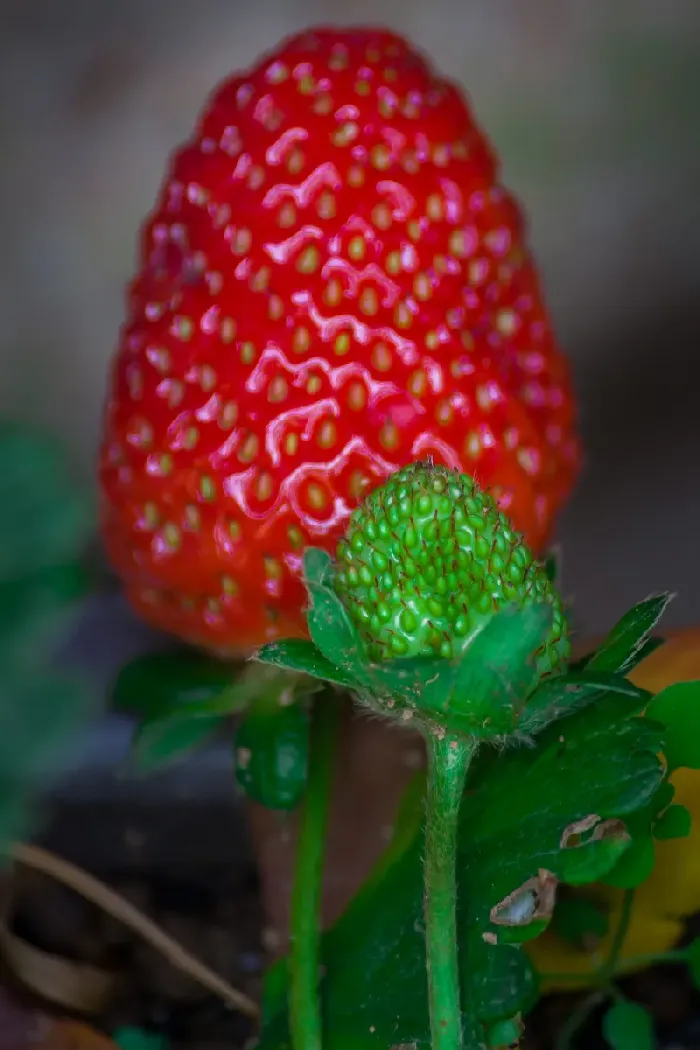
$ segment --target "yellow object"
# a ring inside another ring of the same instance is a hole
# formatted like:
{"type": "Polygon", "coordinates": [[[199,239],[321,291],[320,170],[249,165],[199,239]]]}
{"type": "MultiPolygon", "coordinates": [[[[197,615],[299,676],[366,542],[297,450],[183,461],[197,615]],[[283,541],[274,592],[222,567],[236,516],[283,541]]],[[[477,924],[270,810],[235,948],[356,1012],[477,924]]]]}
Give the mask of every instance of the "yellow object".
{"type": "MultiPolygon", "coordinates": [[[[619,959],[618,970],[625,970],[625,961],[640,956],[664,952],[673,947],[682,933],[684,917],[700,910],[700,770],[677,769],[671,779],[675,789],[674,803],[685,805],[692,815],[691,834],[685,838],[656,842],[655,847],[655,865],[651,876],[636,890],[633,911],[619,959]]],[[[597,884],[585,889],[587,896],[605,906],[610,915],[609,934],[587,950],[577,949],[549,930],[525,947],[539,972],[546,976],[541,983],[544,991],[572,989],[578,986],[572,980],[557,980],[557,974],[580,975],[579,987],[587,985],[593,973],[607,957],[619,918],[624,892],[597,884]]],[[[655,693],[671,684],[700,678],[700,627],[677,633],[639,665],[629,676],[634,683],[655,693]]]]}

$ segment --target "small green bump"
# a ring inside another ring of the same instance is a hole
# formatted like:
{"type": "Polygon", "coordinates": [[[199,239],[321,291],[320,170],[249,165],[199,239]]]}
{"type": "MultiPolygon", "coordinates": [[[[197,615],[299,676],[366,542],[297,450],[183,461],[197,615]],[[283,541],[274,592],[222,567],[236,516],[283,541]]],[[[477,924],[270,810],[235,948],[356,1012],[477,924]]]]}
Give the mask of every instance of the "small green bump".
{"type": "Polygon", "coordinates": [[[358,574],[360,583],[364,586],[370,586],[373,581],[373,574],[367,566],[363,564],[360,566],[358,574]]]}
{"type": "Polygon", "coordinates": [[[426,603],[427,608],[431,616],[437,618],[442,617],[444,613],[444,604],[436,598],[432,596],[427,598],[426,603]]]}
{"type": "Polygon", "coordinates": [[[418,626],[419,623],[418,619],[412,611],[408,608],[404,608],[400,614],[399,621],[401,627],[405,632],[410,633],[414,632],[418,626]]]}
{"type": "Polygon", "coordinates": [[[404,656],[408,651],[408,644],[404,638],[400,635],[392,633],[389,637],[389,644],[392,652],[398,656],[404,656]]]}
{"type": "Polygon", "coordinates": [[[380,602],[377,607],[377,614],[380,622],[384,624],[390,623],[393,617],[391,605],[385,602],[380,602]]]}
{"type": "MultiPolygon", "coordinates": [[[[364,551],[366,541],[361,531],[359,530],[353,532],[350,538],[350,545],[353,551],[358,554],[364,551]]],[[[342,560],[343,556],[339,550],[338,554],[338,558],[342,560]]]]}
{"type": "Polygon", "coordinates": [[[402,496],[400,501],[399,508],[401,518],[406,519],[410,519],[413,513],[413,506],[410,499],[402,496]]]}
{"type": "Polygon", "coordinates": [[[379,538],[379,530],[377,522],[373,519],[369,519],[364,524],[364,535],[366,540],[374,541],[379,538]]]}
{"type": "Polygon", "coordinates": [[[430,513],[433,507],[433,502],[430,496],[424,494],[419,496],[416,502],[416,509],[420,515],[426,515],[430,513]]]}
{"type": "Polygon", "coordinates": [[[452,658],[453,654],[453,647],[452,642],[448,639],[443,639],[440,645],[440,650],[439,655],[443,658],[448,660],[452,658]]]}
{"type": "Polygon", "coordinates": [[[383,572],[388,568],[388,559],[380,550],[376,549],[372,553],[371,559],[373,567],[378,571],[383,572]]]}

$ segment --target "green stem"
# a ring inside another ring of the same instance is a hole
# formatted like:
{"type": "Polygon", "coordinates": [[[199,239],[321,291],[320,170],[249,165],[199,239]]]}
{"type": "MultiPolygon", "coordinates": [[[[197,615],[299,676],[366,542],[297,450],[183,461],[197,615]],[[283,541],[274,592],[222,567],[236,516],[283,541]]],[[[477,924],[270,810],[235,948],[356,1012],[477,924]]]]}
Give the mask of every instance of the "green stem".
{"type": "Polygon", "coordinates": [[[323,864],[336,740],[340,709],[336,697],[326,690],[315,699],[311,715],[308,782],[301,812],[291,899],[289,968],[289,1001],[291,1040],[294,1050],[320,1050],[322,1041],[322,1023],[318,986],[320,955],[320,914],[323,864]]]}
{"type": "Polygon", "coordinates": [[[425,880],[425,911],[427,970],[432,1050],[462,1050],[462,1035],[456,913],[456,854],[458,815],[469,764],[476,747],[475,741],[444,734],[428,733],[427,738],[428,762],[426,829],[424,870],[425,880]]]}
{"type": "Polygon", "coordinates": [[[619,920],[607,960],[598,972],[603,983],[614,980],[620,955],[626,938],[631,917],[635,894],[634,889],[627,889],[624,895],[619,920]]]}

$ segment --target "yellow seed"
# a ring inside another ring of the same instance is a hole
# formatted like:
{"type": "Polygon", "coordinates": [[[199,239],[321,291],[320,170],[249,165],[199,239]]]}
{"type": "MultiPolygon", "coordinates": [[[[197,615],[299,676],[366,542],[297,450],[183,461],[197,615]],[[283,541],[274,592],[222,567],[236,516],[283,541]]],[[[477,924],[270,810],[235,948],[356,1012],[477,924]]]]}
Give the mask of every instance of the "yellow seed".
{"type": "Polygon", "coordinates": [[[306,385],[307,394],[313,395],[319,392],[322,387],[322,381],[320,376],[313,374],[308,379],[306,385]]]}
{"type": "Polygon", "coordinates": [[[169,475],[173,468],[173,457],[166,453],[159,458],[158,465],[161,475],[169,475]]]}
{"type": "Polygon", "coordinates": [[[194,330],[194,325],[190,317],[178,316],[173,319],[170,331],[174,337],[184,342],[188,342],[192,337],[194,330]]]}
{"type": "Polygon", "coordinates": [[[373,166],[379,170],[385,170],[391,165],[391,154],[389,148],[382,144],[379,144],[374,146],[370,152],[370,160],[373,166]]]}
{"type": "Polygon", "coordinates": [[[260,188],[264,182],[265,178],[264,169],[256,164],[250,170],[248,174],[247,183],[249,188],[255,190],[260,188]]]}
{"type": "Polygon", "coordinates": [[[325,508],[327,504],[326,494],[323,488],[319,484],[311,482],[307,489],[307,498],[310,508],[317,511],[325,508]]]}
{"type": "Polygon", "coordinates": [[[205,501],[210,501],[216,498],[216,489],[214,481],[209,476],[203,475],[200,480],[200,494],[205,501]]]}
{"type": "Polygon", "coordinates": [[[345,122],[331,134],[331,140],[334,146],[343,147],[351,144],[356,138],[359,133],[359,128],[357,124],[353,122],[345,122]]]}
{"type": "Polygon", "coordinates": [[[432,160],[436,167],[443,168],[448,165],[450,157],[450,152],[448,147],[444,144],[439,144],[434,147],[432,153],[432,160]]]}
{"type": "Polygon", "coordinates": [[[286,161],[286,167],[290,174],[296,175],[300,173],[304,166],[305,160],[303,152],[299,149],[295,147],[289,154],[286,161]]]}
{"type": "Polygon", "coordinates": [[[244,341],[240,346],[240,355],[242,363],[249,365],[255,362],[256,356],[255,344],[250,341],[244,341]]]}
{"type": "Polygon", "coordinates": [[[469,244],[464,230],[455,230],[450,234],[449,243],[450,252],[457,258],[462,258],[466,257],[469,251],[469,244]]]}
{"type": "Polygon", "coordinates": [[[351,342],[350,334],[346,332],[342,332],[334,339],[334,351],[339,356],[343,356],[350,350],[351,342]]]}
{"type": "Polygon", "coordinates": [[[316,98],[312,107],[314,112],[321,115],[328,115],[332,110],[333,104],[331,94],[323,93],[316,98]]]}
{"type": "Polygon", "coordinates": [[[340,303],[343,297],[343,289],[341,283],[336,277],[329,281],[324,290],[323,297],[324,301],[327,305],[335,307],[340,303]]]}
{"type": "Polygon", "coordinates": [[[312,76],[307,74],[301,77],[298,82],[298,90],[301,94],[306,95],[313,94],[316,82],[312,76]]]}
{"type": "Polygon", "coordinates": [[[229,535],[233,541],[238,541],[241,536],[241,531],[239,523],[234,519],[228,519],[227,527],[229,535]]]}
{"type": "Polygon", "coordinates": [[[437,349],[439,345],[439,340],[437,332],[434,330],[430,330],[426,335],[425,340],[425,344],[428,349],[432,351],[437,349]]]}
{"type": "Polygon", "coordinates": [[[272,320],[278,320],[282,318],[284,314],[284,304],[282,298],[279,296],[274,294],[270,296],[268,304],[268,317],[272,320]]]}
{"type": "Polygon", "coordinates": [[[154,529],[159,524],[160,516],[157,505],[153,502],[148,502],[144,505],[143,512],[143,518],[145,527],[150,530],[154,529]]]}
{"type": "Polygon", "coordinates": [[[229,575],[221,575],[221,584],[223,593],[228,597],[234,597],[238,594],[239,588],[234,578],[229,575]]]}
{"type": "Polygon", "coordinates": [[[178,526],[169,522],[164,525],[162,532],[165,543],[171,550],[175,550],[179,548],[181,540],[181,534],[178,526]]]}
{"type": "Polygon", "coordinates": [[[300,354],[305,352],[309,349],[310,343],[310,334],[307,328],[300,326],[295,329],[292,342],[294,352],[300,354]]]}
{"type": "Polygon", "coordinates": [[[334,195],[328,192],[321,194],[316,205],[317,212],[322,219],[329,219],[335,217],[336,213],[336,203],[334,195]]]}
{"type": "Polygon", "coordinates": [[[442,426],[446,426],[449,425],[453,418],[454,414],[453,406],[446,399],[437,403],[435,415],[437,423],[442,426]]]}
{"type": "Polygon", "coordinates": [[[270,268],[263,265],[252,278],[250,284],[251,289],[256,292],[261,292],[266,290],[269,284],[270,274],[270,268]]]}
{"type": "Polygon", "coordinates": [[[392,366],[392,356],[390,348],[384,343],[378,343],[374,348],[372,356],[373,362],[378,371],[383,372],[390,370],[392,366]]]}
{"type": "Polygon", "coordinates": [[[359,382],[354,382],[349,385],[347,399],[349,408],[354,411],[361,411],[365,406],[367,402],[367,392],[365,386],[359,382]]]}
{"type": "Polygon", "coordinates": [[[417,370],[409,376],[408,386],[409,392],[414,396],[419,397],[423,396],[427,389],[427,374],[422,370],[417,370]]]}
{"type": "Polygon", "coordinates": [[[266,472],[262,472],[258,478],[256,484],[256,495],[259,501],[263,501],[267,500],[271,497],[273,490],[273,481],[271,475],[266,472]]]}
{"type": "Polygon", "coordinates": [[[361,187],[365,181],[365,171],[360,165],[353,165],[348,169],[347,180],[349,185],[355,188],[361,187]]]}
{"type": "Polygon", "coordinates": [[[283,564],[277,559],[270,556],[264,556],[263,560],[265,573],[268,578],[278,580],[283,576],[283,564]]]}
{"type": "Polygon", "coordinates": [[[377,313],[379,306],[378,298],[376,290],[370,287],[363,290],[360,296],[359,301],[360,312],[368,316],[373,316],[377,313]]]}
{"type": "Polygon", "coordinates": [[[432,289],[430,281],[426,274],[418,274],[414,280],[413,286],[414,294],[419,301],[428,301],[432,296],[432,289]]]}
{"type": "Polygon", "coordinates": [[[258,438],[255,434],[249,433],[245,438],[238,451],[238,458],[240,462],[250,463],[257,457],[259,449],[259,442],[258,438]]]}
{"type": "Polygon", "coordinates": [[[477,432],[470,432],[465,441],[465,453],[472,459],[478,458],[481,452],[482,446],[481,440],[477,432]]]}
{"type": "Polygon", "coordinates": [[[388,420],[382,427],[379,432],[379,440],[381,445],[388,451],[394,450],[398,447],[399,441],[399,432],[397,427],[392,421],[388,420]]]}
{"type": "Polygon", "coordinates": [[[222,319],[220,326],[220,333],[222,341],[227,344],[232,342],[236,336],[237,326],[235,321],[231,317],[226,317],[222,319]]]}
{"type": "Polygon", "coordinates": [[[354,88],[356,93],[362,96],[368,95],[370,91],[370,83],[366,80],[360,79],[355,82],[354,88]]]}
{"type": "Polygon", "coordinates": [[[298,451],[299,445],[299,436],[295,433],[289,433],[285,439],[285,452],[289,455],[294,455],[298,451]]]}
{"type": "Polygon", "coordinates": [[[288,539],[293,549],[298,550],[302,548],[304,543],[304,538],[302,532],[297,526],[292,525],[288,527],[288,539]]]}
{"type": "Polygon", "coordinates": [[[402,265],[400,252],[396,251],[392,251],[387,256],[385,265],[388,273],[392,274],[396,274],[400,273],[402,269],[402,265]]]}
{"type": "Polygon", "coordinates": [[[380,230],[386,230],[392,225],[392,215],[391,210],[387,205],[382,203],[375,206],[372,212],[372,219],[376,228],[380,230]]]}
{"type": "Polygon", "coordinates": [[[420,240],[421,234],[421,227],[418,220],[410,220],[407,224],[407,232],[412,241],[416,241],[420,240]]]}
{"type": "Polygon", "coordinates": [[[196,531],[200,527],[201,521],[201,517],[198,508],[193,504],[188,504],[185,509],[184,519],[186,528],[192,531],[196,531]]]}
{"type": "Polygon", "coordinates": [[[278,225],[282,228],[287,228],[295,224],[296,220],[296,209],[293,203],[287,201],[281,206],[278,217],[278,225]]]}
{"type": "Polygon", "coordinates": [[[350,258],[354,261],[359,261],[363,259],[366,251],[366,243],[364,237],[360,236],[356,236],[351,239],[348,246],[348,253],[350,258]]]}
{"type": "Polygon", "coordinates": [[[363,496],[370,484],[370,480],[368,476],[359,470],[354,470],[349,480],[348,490],[352,499],[359,501],[363,496]]]}
{"type": "Polygon", "coordinates": [[[219,426],[223,429],[229,429],[236,423],[238,416],[238,408],[236,403],[229,401],[223,405],[219,415],[219,426]]]}
{"type": "Polygon", "coordinates": [[[245,228],[241,228],[237,230],[232,242],[232,252],[237,255],[244,255],[249,251],[252,244],[252,235],[250,230],[245,228]]]}
{"type": "Polygon", "coordinates": [[[320,254],[318,248],[314,245],[308,245],[300,254],[296,263],[296,268],[300,273],[311,274],[317,270],[320,262],[320,254]]]}
{"type": "Polygon", "coordinates": [[[322,424],[319,430],[318,439],[318,443],[321,448],[330,448],[335,444],[337,437],[337,432],[335,423],[331,420],[325,420],[322,424]]]}
{"type": "Polygon", "coordinates": [[[394,313],[395,324],[402,329],[410,328],[413,322],[413,318],[411,313],[406,304],[402,302],[397,304],[394,313]]]}
{"type": "Polygon", "coordinates": [[[191,450],[196,446],[199,438],[199,432],[197,428],[193,426],[186,429],[183,435],[182,443],[184,448],[191,450]]]}
{"type": "Polygon", "coordinates": [[[288,394],[288,384],[286,379],[282,376],[278,374],[271,382],[268,389],[268,401],[272,403],[279,403],[285,400],[288,394]]]}
{"type": "Polygon", "coordinates": [[[217,377],[213,368],[209,365],[204,364],[201,368],[200,375],[200,383],[201,389],[205,392],[210,392],[215,389],[217,382],[217,377]]]}
{"type": "Polygon", "coordinates": [[[444,216],[443,198],[438,194],[432,194],[428,196],[426,203],[426,212],[429,218],[435,221],[441,220],[444,216]]]}

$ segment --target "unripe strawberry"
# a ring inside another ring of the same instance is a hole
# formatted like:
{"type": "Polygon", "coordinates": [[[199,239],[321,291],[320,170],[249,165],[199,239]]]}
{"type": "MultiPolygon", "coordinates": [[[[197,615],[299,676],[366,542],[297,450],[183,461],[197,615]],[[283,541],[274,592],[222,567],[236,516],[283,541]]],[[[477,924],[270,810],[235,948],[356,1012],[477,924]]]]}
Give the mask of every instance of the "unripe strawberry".
{"type": "Polygon", "coordinates": [[[338,546],[334,588],[345,604],[372,658],[382,660],[399,657],[436,656],[452,659],[463,652],[488,619],[505,606],[552,604],[552,627],[535,660],[540,676],[560,669],[570,654],[568,628],[561,601],[542,564],[535,560],[520,534],[516,532],[490,495],[480,490],[472,478],[433,463],[414,463],[393,475],[384,485],[374,490],[352,516],[345,537],[338,546]]]}

